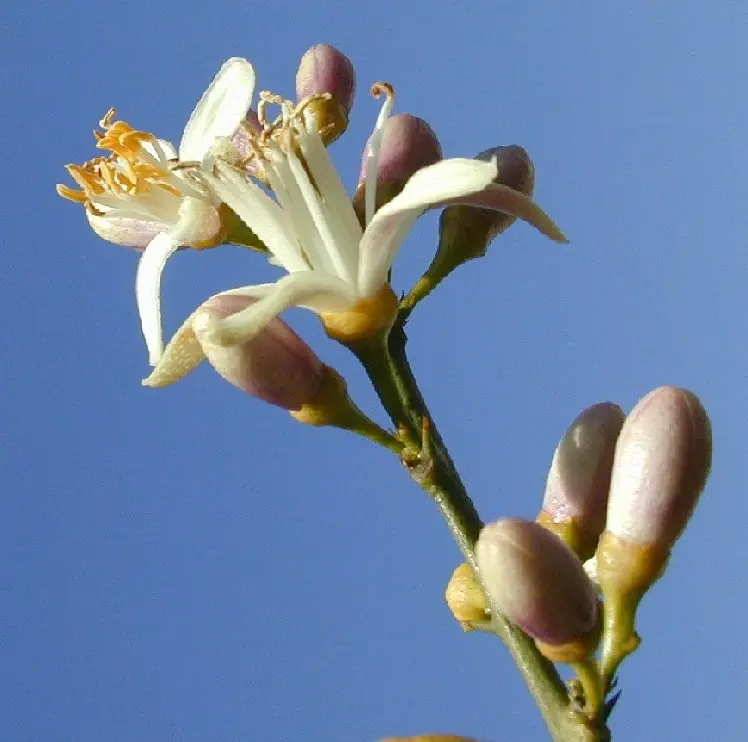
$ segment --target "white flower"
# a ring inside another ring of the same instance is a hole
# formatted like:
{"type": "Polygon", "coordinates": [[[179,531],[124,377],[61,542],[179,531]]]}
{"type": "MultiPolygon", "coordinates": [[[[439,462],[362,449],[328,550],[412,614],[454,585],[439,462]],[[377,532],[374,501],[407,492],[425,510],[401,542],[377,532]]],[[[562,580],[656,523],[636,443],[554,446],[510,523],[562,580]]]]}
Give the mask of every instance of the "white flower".
{"type": "Polygon", "coordinates": [[[254,90],[255,76],[252,66],[244,59],[232,58],[225,63],[199,101],[187,122],[178,151],[172,144],[149,133],[135,130],[123,121],[114,121],[115,110],[111,109],[99,124],[104,132],[95,132],[98,148],[110,152],[108,156],[95,158],[81,166],[68,164],[67,170],[82,190],[78,191],[59,184],[57,190],[63,197],[84,204],[88,221],[95,232],[107,241],[144,249],[138,268],[136,286],[152,364],[157,361],[162,351],[160,324],[160,278],[165,262],[180,246],[206,247],[223,243],[221,200],[196,173],[209,165],[213,147],[234,134],[247,113],[254,90]]]}
{"type": "MultiPolygon", "coordinates": [[[[239,287],[228,292],[258,299],[251,306],[215,324],[211,341],[226,345],[242,344],[250,339],[278,314],[295,305],[323,314],[345,312],[388,291],[394,298],[387,282],[388,272],[405,237],[417,218],[428,209],[454,204],[467,204],[505,212],[526,220],[557,242],[566,239],[542,209],[521,193],[492,182],[497,175],[497,163],[466,159],[449,159],[421,169],[410,178],[399,195],[374,213],[377,165],[383,128],[394,102],[391,86],[379,83],[372,91],[387,94],[369,143],[366,185],[366,229],[362,229],[346,192],[324,146],[314,118],[305,107],[264,94],[264,101],[282,104],[282,119],[266,126],[254,143],[255,157],[276,199],[247,177],[247,171],[218,160],[212,172],[199,175],[266,245],[272,260],[289,273],[272,284],[239,287]]],[[[204,356],[191,328],[192,316],[179,329],[144,385],[161,386],[174,382],[194,368],[204,356]]],[[[138,300],[147,341],[153,349],[160,329],[146,318],[154,318],[152,290],[140,292],[138,300]]]]}

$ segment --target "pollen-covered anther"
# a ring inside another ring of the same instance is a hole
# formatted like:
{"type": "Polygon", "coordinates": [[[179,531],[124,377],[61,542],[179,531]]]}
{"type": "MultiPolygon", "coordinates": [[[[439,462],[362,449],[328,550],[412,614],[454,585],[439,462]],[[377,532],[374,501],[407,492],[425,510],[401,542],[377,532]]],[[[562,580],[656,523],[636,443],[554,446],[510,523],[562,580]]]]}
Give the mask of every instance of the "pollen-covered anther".
{"type": "MultiPolygon", "coordinates": [[[[104,131],[94,131],[97,147],[112,153],[107,156],[93,158],[81,165],[69,164],[65,168],[82,190],[78,191],[61,184],[57,186],[57,193],[64,198],[94,208],[90,203],[92,199],[106,194],[116,196],[136,196],[149,192],[153,186],[157,186],[177,196],[182,196],[182,192],[170,181],[170,171],[158,166],[153,158],[143,148],[144,143],[156,143],[156,137],[152,134],[136,130],[124,121],[112,121],[117,112],[111,107],[99,123],[104,131]]],[[[101,210],[93,209],[97,214],[101,210]]]]}

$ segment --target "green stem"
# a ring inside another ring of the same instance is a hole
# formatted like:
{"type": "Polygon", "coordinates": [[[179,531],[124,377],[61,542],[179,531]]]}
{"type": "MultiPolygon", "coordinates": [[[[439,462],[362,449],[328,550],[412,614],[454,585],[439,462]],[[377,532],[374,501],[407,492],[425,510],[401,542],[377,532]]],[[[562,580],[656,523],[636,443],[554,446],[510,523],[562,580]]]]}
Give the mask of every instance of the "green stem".
{"type": "MultiPolygon", "coordinates": [[[[418,442],[421,448],[420,458],[410,468],[411,477],[432,497],[465,558],[479,575],[475,558],[474,547],[483,524],[427,408],[409,364],[405,349],[407,339],[401,322],[394,327],[387,338],[379,338],[351,346],[367,372],[381,401],[392,421],[405,435],[406,441],[411,448],[418,442]]],[[[555,667],[539,653],[532,639],[510,623],[492,606],[492,629],[508,648],[524,679],[548,727],[554,742],[601,742],[610,738],[607,729],[591,728],[583,715],[574,712],[570,705],[567,690],[555,667]]]]}

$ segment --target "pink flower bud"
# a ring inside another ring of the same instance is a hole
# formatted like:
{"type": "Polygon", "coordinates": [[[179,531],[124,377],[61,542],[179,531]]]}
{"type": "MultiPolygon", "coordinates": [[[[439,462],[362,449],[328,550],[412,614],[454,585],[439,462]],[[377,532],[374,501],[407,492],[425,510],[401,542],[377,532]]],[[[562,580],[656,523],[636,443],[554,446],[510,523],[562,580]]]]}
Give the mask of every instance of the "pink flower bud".
{"type": "MultiPolygon", "coordinates": [[[[377,170],[377,183],[386,182],[395,182],[403,185],[415,172],[442,159],[442,148],[434,131],[424,119],[405,113],[390,116],[385,123],[382,135],[382,141],[377,170]]],[[[366,169],[368,157],[369,141],[367,141],[362,160],[359,184],[365,183],[366,169]]]]}
{"type": "MultiPolygon", "coordinates": [[[[376,184],[376,209],[391,201],[403,188],[408,179],[417,171],[442,160],[442,149],[436,134],[426,121],[410,114],[395,114],[386,120],[382,134],[381,148],[377,165],[376,184]]],[[[358,186],[354,195],[353,204],[360,221],[364,222],[366,175],[370,139],[364,148],[358,186]]]]}
{"type": "Polygon", "coordinates": [[[672,387],[662,387],[651,392],[639,401],[624,423],[616,446],[608,504],[606,528],[600,539],[596,554],[597,572],[605,603],[605,623],[600,663],[602,677],[607,684],[625,657],[635,651],[640,641],[635,629],[636,614],[640,600],[663,573],[675,542],[685,528],[706,482],[711,463],[711,430],[707,414],[696,396],[685,390],[672,387]]]}
{"type": "Polygon", "coordinates": [[[668,552],[686,526],[705,484],[710,469],[712,448],[710,423],[706,412],[697,397],[689,391],[672,387],[660,387],[642,398],[626,419],[619,437],[614,460],[607,515],[606,530],[621,540],[656,546],[668,552]]]}
{"type": "Polygon", "coordinates": [[[301,338],[282,321],[276,318],[254,338],[244,345],[227,347],[216,344],[209,340],[212,330],[217,322],[244,309],[255,300],[239,295],[218,295],[205,302],[197,311],[192,322],[192,328],[209,362],[221,376],[242,391],[288,410],[298,410],[316,397],[323,381],[323,365],[301,338]]]}
{"type": "Polygon", "coordinates": [[[593,555],[599,538],[605,526],[607,504],[616,442],[625,418],[624,411],[617,405],[607,402],[591,406],[581,413],[570,426],[556,448],[548,475],[542,509],[537,519],[542,525],[557,534],[584,561],[593,555]]]}
{"type": "Polygon", "coordinates": [[[549,646],[560,646],[583,640],[596,632],[599,615],[596,593],[577,556],[555,535],[536,523],[517,519],[503,519],[484,527],[476,544],[476,556],[482,581],[493,606],[533,638],[549,646]]]}
{"type": "Polygon", "coordinates": [[[316,94],[330,93],[335,97],[340,105],[349,113],[353,103],[355,92],[355,70],[349,58],[334,47],[327,44],[317,44],[309,49],[301,58],[296,75],[296,94],[299,101],[316,94]]]}
{"type": "Polygon", "coordinates": [[[498,173],[494,181],[498,184],[505,185],[530,197],[534,191],[535,171],[533,163],[527,151],[519,145],[504,145],[490,148],[479,153],[474,159],[485,161],[497,160],[498,173]]]}
{"type": "Polygon", "coordinates": [[[457,735],[445,734],[428,734],[409,737],[390,737],[379,740],[381,742],[479,742],[475,739],[457,735]]]}

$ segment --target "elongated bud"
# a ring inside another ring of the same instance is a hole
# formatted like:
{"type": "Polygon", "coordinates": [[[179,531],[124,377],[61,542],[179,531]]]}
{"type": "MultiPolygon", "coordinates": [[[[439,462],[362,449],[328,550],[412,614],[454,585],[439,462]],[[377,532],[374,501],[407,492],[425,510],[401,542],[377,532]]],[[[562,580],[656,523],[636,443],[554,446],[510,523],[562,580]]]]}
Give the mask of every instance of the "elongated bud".
{"type": "Polygon", "coordinates": [[[327,44],[317,44],[309,49],[301,58],[296,75],[296,94],[299,101],[309,99],[309,109],[314,113],[324,142],[329,144],[341,135],[347,129],[349,116],[355,94],[355,70],[349,58],[334,47],[327,44]]]}
{"type": "MultiPolygon", "coordinates": [[[[382,143],[377,167],[375,204],[378,209],[398,195],[410,177],[416,172],[424,167],[434,164],[442,159],[442,148],[434,131],[425,120],[407,113],[392,115],[385,123],[382,135],[382,143]]],[[[370,139],[364,149],[359,181],[353,200],[353,207],[363,225],[365,217],[366,168],[370,139]]]]}
{"type": "Polygon", "coordinates": [[[253,300],[243,296],[220,295],[210,299],[198,309],[193,318],[192,327],[208,361],[222,377],[244,392],[288,410],[297,410],[317,396],[323,381],[323,365],[303,340],[280,319],[273,319],[263,331],[245,345],[225,347],[208,341],[211,330],[217,322],[247,307],[253,300]]]}
{"type": "Polygon", "coordinates": [[[616,442],[625,418],[623,410],[616,404],[605,402],[588,407],[572,423],[557,446],[548,475],[542,508],[536,521],[560,537],[584,562],[594,554],[600,536],[605,526],[607,504],[616,442]]]}
{"type": "Polygon", "coordinates": [[[464,561],[455,570],[447,586],[445,593],[445,600],[455,618],[460,624],[464,631],[470,631],[475,628],[474,624],[488,621],[490,617],[490,609],[484,592],[472,567],[464,561]]]}
{"type": "Polygon", "coordinates": [[[409,737],[391,737],[380,740],[380,742],[479,742],[475,739],[457,735],[445,734],[428,734],[409,737]]]}
{"type": "Polygon", "coordinates": [[[594,651],[599,635],[599,612],[596,594],[577,557],[558,537],[535,522],[513,519],[503,519],[484,527],[476,544],[476,556],[483,584],[494,607],[534,639],[540,651],[553,661],[578,662],[585,660],[594,651]]]}
{"type": "Polygon", "coordinates": [[[635,614],[640,600],[647,590],[663,573],[673,546],[685,528],[703,490],[711,465],[712,444],[710,423],[706,412],[694,393],[674,387],[661,387],[651,392],[640,401],[625,421],[616,447],[608,505],[606,527],[596,552],[597,572],[605,602],[605,623],[602,660],[603,671],[610,676],[623,658],[638,646],[639,639],[635,632],[635,614]]]}

